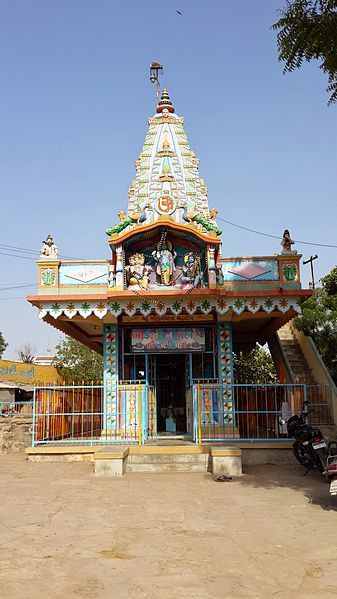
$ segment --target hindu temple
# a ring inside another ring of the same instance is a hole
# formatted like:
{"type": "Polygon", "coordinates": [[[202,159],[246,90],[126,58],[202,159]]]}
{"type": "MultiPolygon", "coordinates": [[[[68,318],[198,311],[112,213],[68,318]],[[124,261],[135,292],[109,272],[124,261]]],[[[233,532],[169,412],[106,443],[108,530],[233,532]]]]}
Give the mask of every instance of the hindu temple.
{"type": "Polygon", "coordinates": [[[209,203],[207,187],[199,172],[199,160],[189,145],[183,117],[178,116],[167,90],[163,89],[154,115],[148,119],[148,128],[141,151],[136,161],[136,172],[128,193],[128,202],[115,224],[107,223],[107,257],[98,261],[59,260],[57,247],[51,234],[44,240],[38,265],[38,293],[27,298],[38,310],[39,318],[63,333],[79,341],[104,357],[103,383],[86,382],[81,386],[45,388],[36,391],[35,443],[66,441],[90,441],[146,444],[161,438],[183,438],[195,443],[223,441],[283,439],[284,433],[279,417],[283,410],[293,411],[315,385],[316,403],[327,406],[332,392],[324,367],[319,368],[315,349],[306,347],[306,341],[290,322],[301,311],[301,304],[312,292],[301,287],[300,256],[294,248],[290,233],[286,230],[278,243],[260,256],[227,256],[229,248],[225,245],[223,253],[221,224],[217,208],[209,203]],[[233,353],[250,351],[257,344],[268,346],[277,369],[280,383],[273,385],[238,384],[233,375],[233,353]],[[304,359],[302,371],[296,372],[296,355],[304,359]]]}

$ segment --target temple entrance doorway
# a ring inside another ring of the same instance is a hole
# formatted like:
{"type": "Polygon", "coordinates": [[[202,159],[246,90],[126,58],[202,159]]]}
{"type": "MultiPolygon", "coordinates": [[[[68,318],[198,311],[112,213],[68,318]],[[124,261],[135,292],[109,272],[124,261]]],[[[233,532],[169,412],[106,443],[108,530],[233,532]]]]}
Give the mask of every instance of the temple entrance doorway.
{"type": "Polygon", "coordinates": [[[185,354],[159,354],[155,356],[156,362],[156,389],[157,411],[157,433],[170,436],[185,434],[187,430],[186,425],[186,358],[185,354]]]}

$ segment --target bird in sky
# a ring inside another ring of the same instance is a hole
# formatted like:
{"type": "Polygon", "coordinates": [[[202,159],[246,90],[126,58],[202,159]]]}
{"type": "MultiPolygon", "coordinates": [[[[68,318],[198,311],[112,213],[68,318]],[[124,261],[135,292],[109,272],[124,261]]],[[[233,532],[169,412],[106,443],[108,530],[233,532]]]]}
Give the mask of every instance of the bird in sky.
{"type": "Polygon", "coordinates": [[[183,13],[178,10],[175,11],[180,15],[183,15],[181,14],[183,13]]]}

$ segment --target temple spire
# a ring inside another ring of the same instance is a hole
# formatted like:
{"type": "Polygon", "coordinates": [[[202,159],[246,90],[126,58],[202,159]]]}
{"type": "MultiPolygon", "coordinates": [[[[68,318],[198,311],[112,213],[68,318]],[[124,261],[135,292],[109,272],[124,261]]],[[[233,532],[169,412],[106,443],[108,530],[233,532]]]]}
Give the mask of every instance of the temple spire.
{"type": "Polygon", "coordinates": [[[170,113],[174,113],[175,111],[169,96],[166,88],[163,88],[160,101],[159,101],[157,109],[157,113],[162,113],[164,109],[167,109],[170,113]]]}
{"type": "Polygon", "coordinates": [[[156,113],[149,120],[149,128],[141,151],[136,162],[136,176],[129,190],[128,215],[143,214],[141,222],[151,223],[165,217],[178,224],[185,224],[192,214],[198,214],[207,219],[213,218],[210,213],[207,196],[207,188],[199,173],[199,160],[191,149],[184,128],[184,119],[176,114],[173,104],[166,88],[162,88],[156,113]]]}

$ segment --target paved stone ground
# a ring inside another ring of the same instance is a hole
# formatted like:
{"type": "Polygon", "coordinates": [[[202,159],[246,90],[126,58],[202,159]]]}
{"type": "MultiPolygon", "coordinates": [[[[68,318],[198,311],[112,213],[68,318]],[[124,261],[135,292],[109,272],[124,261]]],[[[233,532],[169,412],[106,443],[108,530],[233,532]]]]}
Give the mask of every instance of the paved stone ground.
{"type": "Polygon", "coordinates": [[[26,462],[23,455],[2,455],[0,461],[0,598],[97,599],[158,599],[265,598],[331,598],[337,596],[337,499],[330,498],[328,486],[318,475],[310,474],[303,479],[300,467],[277,466],[251,467],[243,477],[230,483],[216,483],[209,474],[129,474],[121,479],[94,478],[91,463],[68,463],[26,462]]]}

